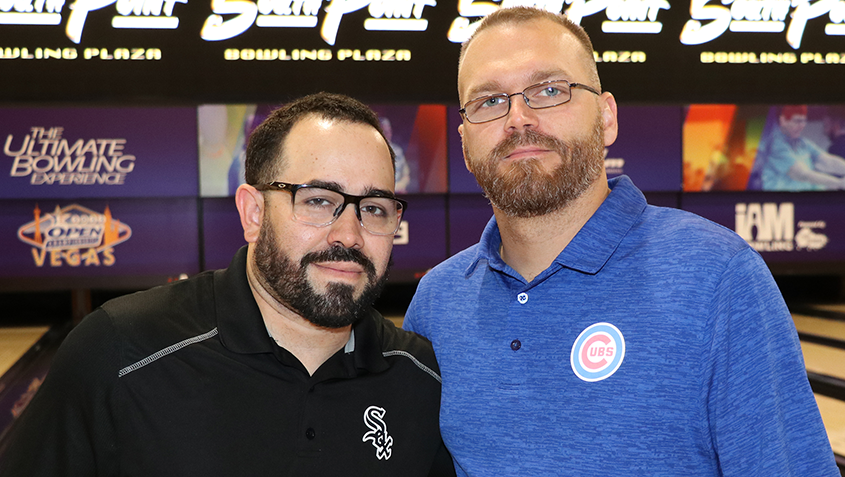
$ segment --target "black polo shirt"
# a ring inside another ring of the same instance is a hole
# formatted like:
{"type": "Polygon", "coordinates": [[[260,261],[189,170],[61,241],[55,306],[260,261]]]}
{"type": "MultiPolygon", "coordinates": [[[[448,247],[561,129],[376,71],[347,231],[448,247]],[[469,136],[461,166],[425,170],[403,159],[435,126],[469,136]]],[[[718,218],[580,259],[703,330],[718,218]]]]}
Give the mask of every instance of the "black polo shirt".
{"type": "Polygon", "coordinates": [[[430,343],[416,335],[397,329],[374,310],[354,326],[351,341],[310,376],[296,357],[277,345],[269,336],[246,279],[246,248],[240,250],[228,269],[202,273],[190,279],[112,300],[84,319],[64,342],[42,387],[16,425],[13,443],[5,457],[6,475],[131,476],[400,476],[455,475],[439,433],[440,378],[430,343]]]}

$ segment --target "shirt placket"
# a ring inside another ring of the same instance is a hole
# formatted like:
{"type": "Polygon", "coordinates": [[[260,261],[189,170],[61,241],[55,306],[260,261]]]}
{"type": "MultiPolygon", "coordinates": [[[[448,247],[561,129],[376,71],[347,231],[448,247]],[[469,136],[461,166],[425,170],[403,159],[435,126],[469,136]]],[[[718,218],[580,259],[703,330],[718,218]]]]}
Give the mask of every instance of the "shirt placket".
{"type": "Polygon", "coordinates": [[[523,389],[529,375],[532,348],[531,337],[525,334],[525,320],[531,320],[532,308],[530,297],[531,290],[529,285],[515,279],[508,288],[509,295],[507,320],[503,336],[499,345],[503,363],[502,385],[513,392],[520,393],[523,389]]]}

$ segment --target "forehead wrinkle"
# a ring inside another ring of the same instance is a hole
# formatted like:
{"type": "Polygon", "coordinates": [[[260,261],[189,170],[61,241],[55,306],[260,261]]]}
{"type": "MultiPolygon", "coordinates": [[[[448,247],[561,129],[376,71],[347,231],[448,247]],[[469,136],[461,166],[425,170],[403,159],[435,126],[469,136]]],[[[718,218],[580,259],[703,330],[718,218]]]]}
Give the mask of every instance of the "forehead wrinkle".
{"type": "Polygon", "coordinates": [[[529,77],[529,81],[531,84],[527,86],[547,81],[560,80],[569,80],[571,77],[567,72],[562,69],[557,68],[555,69],[547,70],[543,70],[535,72],[529,77]]]}

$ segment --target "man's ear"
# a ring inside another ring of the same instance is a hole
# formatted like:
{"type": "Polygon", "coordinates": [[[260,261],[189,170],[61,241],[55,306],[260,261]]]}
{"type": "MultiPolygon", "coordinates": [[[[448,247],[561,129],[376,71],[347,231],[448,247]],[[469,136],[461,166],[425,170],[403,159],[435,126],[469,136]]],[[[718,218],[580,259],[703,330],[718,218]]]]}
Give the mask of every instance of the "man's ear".
{"type": "Polygon", "coordinates": [[[264,216],[264,198],[263,194],[252,186],[247,184],[243,184],[238,187],[235,197],[236,205],[238,210],[245,240],[249,243],[255,243],[258,239],[259,234],[264,216]]]}
{"type": "Polygon", "coordinates": [[[464,156],[465,165],[467,169],[470,173],[473,173],[466,152],[466,147],[463,146],[465,140],[463,132],[464,125],[460,124],[457,129],[462,142],[462,149],[464,156]]]}
{"type": "Polygon", "coordinates": [[[606,148],[615,142],[618,133],[617,110],[617,106],[614,96],[609,92],[605,92],[600,97],[600,104],[603,123],[604,135],[604,144],[606,148]]]}

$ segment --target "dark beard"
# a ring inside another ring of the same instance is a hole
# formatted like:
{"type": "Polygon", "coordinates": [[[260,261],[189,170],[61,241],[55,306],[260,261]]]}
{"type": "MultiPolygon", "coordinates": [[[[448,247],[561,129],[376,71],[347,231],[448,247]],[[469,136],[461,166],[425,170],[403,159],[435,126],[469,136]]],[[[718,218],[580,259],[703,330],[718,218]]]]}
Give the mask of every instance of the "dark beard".
{"type": "Polygon", "coordinates": [[[359,251],[336,246],[320,252],[314,252],[304,255],[297,266],[276,244],[273,226],[266,218],[261,227],[259,238],[255,247],[255,264],[259,281],[272,296],[283,305],[317,326],[328,328],[341,328],[355,323],[369,308],[382,291],[387,280],[387,269],[380,277],[376,277],[375,265],[359,251]],[[318,293],[308,280],[306,272],[308,263],[329,261],[350,261],[363,265],[368,277],[368,283],[359,297],[355,300],[353,286],[339,283],[329,283],[324,294],[318,293]]]}
{"type": "Polygon", "coordinates": [[[492,204],[509,216],[529,218],[545,215],[564,207],[583,194],[600,175],[604,165],[603,123],[600,115],[587,139],[578,138],[567,143],[553,136],[529,129],[521,133],[513,133],[495,147],[486,159],[479,160],[470,156],[464,142],[464,154],[468,157],[477,181],[492,204]],[[530,158],[503,165],[501,161],[519,146],[538,145],[558,153],[562,163],[550,172],[545,172],[538,158],[530,158]]]}

